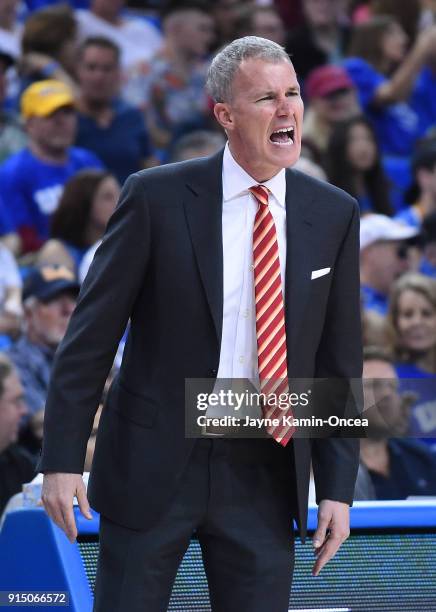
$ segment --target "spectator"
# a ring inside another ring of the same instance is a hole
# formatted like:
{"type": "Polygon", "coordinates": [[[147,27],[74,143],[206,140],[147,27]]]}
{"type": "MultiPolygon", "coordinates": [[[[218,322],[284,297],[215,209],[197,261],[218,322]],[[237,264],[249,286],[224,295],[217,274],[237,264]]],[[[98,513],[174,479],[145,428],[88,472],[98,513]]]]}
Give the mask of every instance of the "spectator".
{"type": "Polygon", "coordinates": [[[8,346],[7,337],[14,337],[19,333],[22,315],[21,296],[21,288],[22,284],[20,275],[17,264],[11,252],[4,245],[0,243],[0,346],[8,346]]]}
{"type": "Polygon", "coordinates": [[[361,440],[361,461],[368,470],[376,492],[377,499],[404,499],[410,496],[436,495],[436,458],[426,446],[419,441],[400,438],[408,433],[410,420],[410,405],[412,398],[406,394],[400,395],[398,378],[390,359],[380,350],[368,348],[364,354],[364,368],[363,366],[365,417],[369,420],[368,437],[361,440]]]}
{"type": "Polygon", "coordinates": [[[395,280],[409,269],[408,254],[409,240],[418,234],[416,229],[401,224],[384,215],[376,214],[371,214],[362,218],[360,229],[360,270],[363,300],[363,308],[373,310],[383,316],[387,314],[389,293],[395,280]]]}
{"type": "Polygon", "coordinates": [[[81,9],[76,11],[76,18],[79,25],[80,36],[82,40],[91,37],[104,37],[109,39],[121,50],[121,64],[124,71],[139,62],[147,61],[159,50],[162,44],[162,36],[153,23],[145,18],[139,18],[128,15],[123,11],[125,0],[91,0],[89,10],[81,9]]]}
{"type": "Polygon", "coordinates": [[[20,491],[23,484],[32,480],[35,475],[35,466],[30,456],[21,448],[17,444],[20,421],[27,411],[26,405],[24,401],[23,390],[15,369],[10,361],[4,354],[0,354],[0,515],[12,496],[20,491]]]}
{"type": "Polygon", "coordinates": [[[392,289],[387,319],[388,329],[388,342],[395,360],[398,375],[402,378],[431,375],[436,375],[436,280],[417,273],[410,273],[403,276],[396,281],[392,289]]]}
{"type": "Polygon", "coordinates": [[[78,116],[78,128],[76,140],[77,145],[94,152],[117,178],[121,185],[129,175],[145,167],[150,163],[150,143],[141,111],[119,100],[120,79],[119,50],[108,38],[90,38],[83,43],[78,54],[78,66],[77,73],[81,92],[77,102],[78,116]]]}
{"type": "Polygon", "coordinates": [[[87,250],[102,238],[108,221],[114,210],[119,197],[120,189],[119,185],[115,178],[107,172],[99,170],[84,170],[79,172],[67,182],[58,207],[53,215],[51,223],[51,240],[47,241],[40,251],[38,257],[39,263],[61,264],[75,271],[79,268],[82,259],[87,250]]]}
{"type": "Polygon", "coordinates": [[[408,190],[406,198],[412,205],[402,211],[395,217],[400,221],[414,227],[421,228],[424,217],[436,212],[436,137],[419,143],[414,152],[411,164],[414,183],[408,190]]]}
{"type": "Polygon", "coordinates": [[[418,75],[426,63],[436,52],[436,27],[419,35],[416,42],[407,54],[407,35],[396,20],[388,16],[379,16],[356,27],[351,41],[350,56],[344,64],[358,90],[361,107],[374,125],[382,151],[386,155],[407,157],[411,154],[414,144],[420,133],[419,117],[410,104],[410,98],[418,75]]]}
{"type": "Polygon", "coordinates": [[[225,146],[226,140],[224,136],[219,132],[202,130],[198,130],[189,133],[182,137],[176,142],[171,155],[171,161],[174,162],[184,161],[198,157],[205,157],[213,154],[225,146]]]}
{"type": "Polygon", "coordinates": [[[237,24],[237,37],[241,37],[249,35],[264,38],[273,41],[282,46],[285,46],[286,38],[286,32],[284,24],[280,14],[272,4],[267,6],[245,6],[241,12],[237,24]]]}
{"type": "Polygon", "coordinates": [[[309,146],[314,149],[316,156],[323,158],[334,126],[338,123],[360,115],[360,109],[353,83],[345,70],[338,66],[327,65],[318,68],[311,72],[306,82],[305,91],[309,106],[306,112],[303,127],[303,147],[309,146]]]}
{"type": "Polygon", "coordinates": [[[50,79],[54,79],[64,82],[76,93],[75,73],[76,63],[77,31],[77,25],[71,8],[65,5],[56,5],[41,9],[30,15],[25,24],[22,39],[22,57],[20,61],[19,72],[23,82],[23,89],[35,81],[50,79]]]}
{"type": "Polygon", "coordinates": [[[389,186],[381,164],[381,158],[375,133],[370,123],[363,117],[356,117],[345,122],[336,124],[331,135],[325,158],[325,163],[328,179],[331,183],[343,189],[356,198],[359,204],[361,214],[375,212],[390,216],[394,213],[390,200],[389,186]]]}
{"type": "Polygon", "coordinates": [[[23,301],[25,317],[25,331],[9,350],[9,356],[17,368],[21,382],[24,388],[27,406],[31,416],[44,409],[49,379],[55,352],[64,335],[72,313],[74,309],[79,289],[79,284],[73,272],[65,267],[46,266],[37,267],[29,273],[25,280],[23,288],[23,301]]]}
{"type": "Polygon", "coordinates": [[[422,438],[436,449],[436,406],[434,401],[436,396],[436,280],[422,275],[414,273],[405,275],[396,282],[393,288],[387,320],[388,344],[394,359],[396,371],[401,380],[401,387],[416,394],[416,400],[412,407],[412,434],[422,438]]]}
{"type": "Polygon", "coordinates": [[[304,24],[290,32],[286,48],[291,57],[296,72],[300,80],[304,80],[312,70],[325,64],[341,62],[348,44],[350,34],[349,27],[340,22],[340,3],[336,0],[302,0],[302,6],[304,17],[304,24]]]}
{"type": "Polygon", "coordinates": [[[7,72],[14,62],[12,56],[3,50],[0,45],[0,164],[8,157],[12,154],[20,150],[25,146],[27,141],[26,136],[18,121],[12,113],[7,111],[3,108],[3,104],[6,98],[7,92],[7,72]]]}
{"type": "Polygon", "coordinates": [[[63,83],[53,80],[36,82],[27,88],[21,97],[21,109],[29,139],[28,147],[10,157],[0,168],[0,182],[2,186],[2,195],[15,228],[20,234],[22,241],[22,247],[25,252],[37,250],[48,237],[50,218],[57,207],[65,182],[79,170],[88,167],[102,167],[101,163],[94,154],[83,149],[72,147],[75,138],[77,121],[72,91],[63,83]]]}
{"type": "Polygon", "coordinates": [[[148,125],[155,147],[160,150],[167,147],[183,134],[196,129],[203,129],[213,125],[208,98],[204,88],[209,61],[205,57],[214,38],[214,23],[209,14],[208,5],[200,1],[188,1],[171,5],[163,14],[164,48],[153,59],[149,66],[138,67],[137,75],[132,77],[131,84],[137,83],[130,88],[128,98],[132,104],[141,106],[142,110],[147,111],[148,125]]]}

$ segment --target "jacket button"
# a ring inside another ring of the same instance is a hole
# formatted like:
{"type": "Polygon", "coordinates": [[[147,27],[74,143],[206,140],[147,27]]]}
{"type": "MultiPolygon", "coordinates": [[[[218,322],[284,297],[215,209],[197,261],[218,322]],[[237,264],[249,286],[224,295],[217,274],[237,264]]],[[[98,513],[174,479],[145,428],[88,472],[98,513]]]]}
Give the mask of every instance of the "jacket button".
{"type": "Polygon", "coordinates": [[[217,374],[217,370],[215,369],[210,369],[210,374],[214,376],[217,374]]]}

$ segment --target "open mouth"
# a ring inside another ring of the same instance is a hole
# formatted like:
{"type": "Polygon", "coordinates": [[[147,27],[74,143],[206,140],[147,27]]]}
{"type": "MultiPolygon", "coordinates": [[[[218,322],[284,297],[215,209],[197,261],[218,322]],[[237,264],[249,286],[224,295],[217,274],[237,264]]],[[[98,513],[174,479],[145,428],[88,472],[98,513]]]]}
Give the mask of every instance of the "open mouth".
{"type": "Polygon", "coordinates": [[[287,127],[285,128],[281,128],[272,132],[269,139],[272,144],[282,146],[288,146],[294,143],[294,127],[287,127]]]}

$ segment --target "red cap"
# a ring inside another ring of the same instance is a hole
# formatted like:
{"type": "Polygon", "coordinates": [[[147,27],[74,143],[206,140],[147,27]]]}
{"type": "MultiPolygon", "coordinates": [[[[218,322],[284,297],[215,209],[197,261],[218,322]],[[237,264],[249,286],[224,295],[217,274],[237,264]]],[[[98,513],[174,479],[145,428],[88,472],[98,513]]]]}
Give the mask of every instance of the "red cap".
{"type": "Polygon", "coordinates": [[[353,82],[344,68],[336,65],[324,65],[311,71],[306,81],[305,88],[306,94],[309,99],[319,97],[323,97],[342,89],[350,89],[354,88],[353,82]]]}

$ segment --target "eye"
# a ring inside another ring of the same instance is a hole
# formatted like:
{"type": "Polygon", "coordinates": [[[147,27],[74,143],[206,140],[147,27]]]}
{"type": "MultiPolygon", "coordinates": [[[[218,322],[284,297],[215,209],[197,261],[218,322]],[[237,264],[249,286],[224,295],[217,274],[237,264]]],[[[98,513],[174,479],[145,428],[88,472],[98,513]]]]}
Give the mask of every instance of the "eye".
{"type": "Polygon", "coordinates": [[[290,97],[291,96],[299,96],[300,94],[301,93],[297,90],[293,90],[288,92],[287,93],[286,95],[290,97]]]}
{"type": "Polygon", "coordinates": [[[268,95],[263,97],[256,101],[258,101],[271,100],[273,97],[274,96],[268,95]]]}

